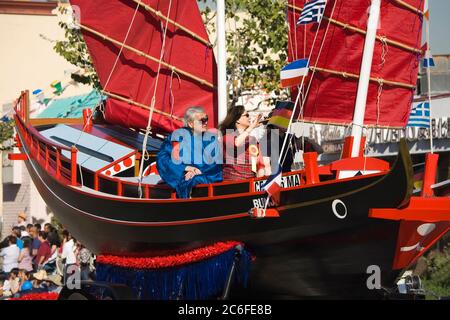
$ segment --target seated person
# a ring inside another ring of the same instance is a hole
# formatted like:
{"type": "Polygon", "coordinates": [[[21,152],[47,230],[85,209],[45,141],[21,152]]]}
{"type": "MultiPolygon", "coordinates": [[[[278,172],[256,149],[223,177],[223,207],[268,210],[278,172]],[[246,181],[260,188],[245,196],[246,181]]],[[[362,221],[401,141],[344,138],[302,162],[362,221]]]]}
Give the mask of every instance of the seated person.
{"type": "Polygon", "coordinates": [[[202,107],[191,107],[186,110],[184,117],[185,127],[176,130],[166,138],[162,145],[157,157],[157,169],[162,179],[169,185],[176,190],[177,198],[189,198],[193,187],[198,184],[204,184],[222,181],[221,150],[218,141],[217,134],[207,131],[208,117],[202,107]]]}
{"type": "Polygon", "coordinates": [[[259,148],[255,137],[250,136],[250,132],[255,128],[260,125],[261,114],[252,122],[250,122],[248,113],[243,106],[235,106],[229,110],[226,117],[219,127],[223,135],[224,160],[223,169],[223,180],[234,180],[247,179],[261,176],[257,168],[260,163],[259,148]]]}

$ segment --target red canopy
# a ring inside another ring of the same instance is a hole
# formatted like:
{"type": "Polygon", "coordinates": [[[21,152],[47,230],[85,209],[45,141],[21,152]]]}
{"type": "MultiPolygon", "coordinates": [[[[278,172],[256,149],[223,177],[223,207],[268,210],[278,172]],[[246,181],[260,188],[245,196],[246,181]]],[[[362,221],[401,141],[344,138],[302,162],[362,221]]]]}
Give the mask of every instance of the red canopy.
{"type": "MultiPolygon", "coordinates": [[[[81,29],[104,91],[120,97],[107,99],[105,114],[108,122],[131,128],[146,128],[151,102],[156,82],[156,78],[163,37],[162,31],[166,24],[166,19],[159,17],[150,10],[154,9],[208,42],[208,36],[201,17],[196,0],[141,0],[142,4],[149,5],[150,12],[141,4],[132,24],[133,17],[137,4],[134,0],[71,0],[72,5],[79,6],[81,14],[81,29]],[[113,67],[131,23],[131,29],[115,67],[113,67]],[[152,62],[151,57],[157,60],[152,62]]],[[[155,112],[152,119],[152,128],[157,131],[169,132],[181,126],[181,120],[187,108],[194,105],[204,107],[212,120],[210,126],[217,126],[216,79],[216,66],[212,48],[169,21],[163,61],[166,65],[162,66],[155,97],[155,112]]]]}
{"type": "MultiPolygon", "coordinates": [[[[304,109],[304,119],[311,121],[320,121],[328,123],[343,123],[347,124],[352,122],[357,90],[358,80],[346,75],[359,75],[362,57],[365,35],[351,29],[352,26],[366,31],[370,0],[328,0],[324,17],[333,18],[333,22],[325,18],[322,20],[315,45],[311,55],[309,55],[318,25],[317,23],[295,26],[301,12],[292,7],[303,8],[306,0],[289,0],[288,18],[290,27],[289,42],[289,61],[309,57],[311,66],[329,70],[334,72],[316,71],[314,75],[304,109]],[[316,64],[316,60],[323,41],[323,49],[316,64]],[[334,14],[331,12],[335,4],[334,14]],[[338,25],[340,21],[344,25],[338,25]]],[[[377,40],[373,57],[371,77],[376,79],[380,78],[397,84],[384,83],[381,89],[377,81],[370,81],[365,118],[365,124],[376,124],[386,126],[406,126],[415,88],[406,88],[402,85],[416,86],[419,62],[419,53],[413,50],[421,48],[421,38],[422,18],[420,14],[404,7],[395,1],[382,1],[379,28],[377,35],[388,41],[377,40]],[[397,45],[390,44],[389,40],[398,42],[409,48],[401,48],[397,45]]],[[[403,0],[414,8],[423,8],[423,0],[403,0]]],[[[304,84],[307,88],[310,79],[304,84]]],[[[292,98],[296,97],[295,91],[292,98]]]]}

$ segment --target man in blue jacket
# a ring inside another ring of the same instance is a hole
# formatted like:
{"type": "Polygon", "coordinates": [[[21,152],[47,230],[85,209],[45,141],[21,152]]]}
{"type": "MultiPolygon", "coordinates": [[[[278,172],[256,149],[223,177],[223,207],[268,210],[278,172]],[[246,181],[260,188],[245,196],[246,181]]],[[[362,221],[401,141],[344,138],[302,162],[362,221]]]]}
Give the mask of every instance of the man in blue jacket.
{"type": "Polygon", "coordinates": [[[177,198],[189,198],[193,187],[199,184],[204,184],[222,181],[222,155],[217,133],[208,131],[208,117],[205,111],[202,107],[191,107],[185,111],[184,120],[185,127],[176,130],[170,135],[166,139],[163,143],[157,157],[157,169],[162,179],[169,185],[176,190],[177,198]]]}

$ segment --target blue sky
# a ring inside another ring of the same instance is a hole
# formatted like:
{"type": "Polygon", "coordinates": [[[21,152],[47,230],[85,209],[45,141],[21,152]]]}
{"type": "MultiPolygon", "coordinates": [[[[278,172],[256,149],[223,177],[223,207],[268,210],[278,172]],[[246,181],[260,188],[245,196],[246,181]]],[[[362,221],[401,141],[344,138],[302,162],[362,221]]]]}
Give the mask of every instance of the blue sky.
{"type": "Polygon", "coordinates": [[[433,54],[450,54],[450,0],[429,0],[430,22],[430,47],[433,54]]]}
{"type": "MultiPolygon", "coordinates": [[[[450,0],[429,0],[430,22],[431,25],[430,30],[430,47],[433,54],[450,54],[450,0]]],[[[262,1],[269,1],[267,0],[259,0],[262,1]]]]}

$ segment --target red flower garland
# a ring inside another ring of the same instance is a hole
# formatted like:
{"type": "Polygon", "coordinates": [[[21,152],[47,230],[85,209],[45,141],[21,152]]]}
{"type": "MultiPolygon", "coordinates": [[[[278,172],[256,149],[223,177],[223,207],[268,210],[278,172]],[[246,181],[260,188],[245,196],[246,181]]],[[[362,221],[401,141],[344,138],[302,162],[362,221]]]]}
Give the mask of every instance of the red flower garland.
{"type": "Polygon", "coordinates": [[[233,248],[242,243],[234,241],[228,241],[226,242],[221,242],[208,246],[196,249],[183,253],[169,256],[149,257],[144,258],[134,257],[123,257],[108,255],[103,255],[97,256],[97,263],[112,265],[126,268],[139,269],[153,269],[173,267],[192,263],[216,256],[233,248]]]}
{"type": "Polygon", "coordinates": [[[12,298],[8,300],[57,300],[59,296],[59,294],[55,292],[45,292],[41,293],[33,293],[25,294],[20,297],[16,298],[12,298]]]}

